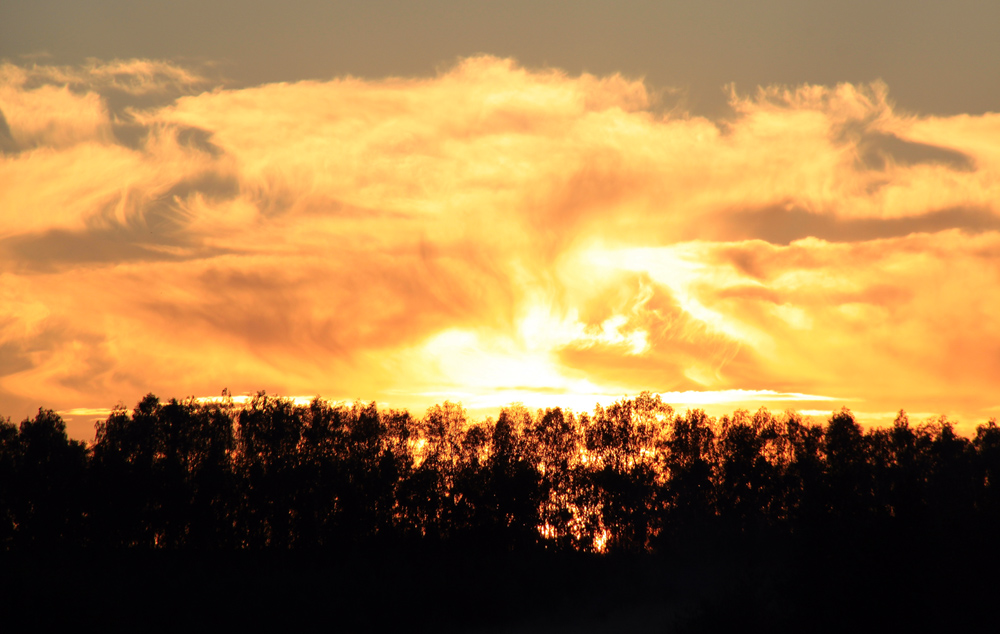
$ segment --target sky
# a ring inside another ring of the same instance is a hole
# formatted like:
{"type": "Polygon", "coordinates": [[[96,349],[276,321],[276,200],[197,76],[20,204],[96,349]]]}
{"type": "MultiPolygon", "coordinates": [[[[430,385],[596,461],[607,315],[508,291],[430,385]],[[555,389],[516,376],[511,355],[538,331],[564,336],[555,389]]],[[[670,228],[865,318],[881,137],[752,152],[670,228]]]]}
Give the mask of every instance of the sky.
{"type": "Polygon", "coordinates": [[[0,6],[0,413],[17,421],[44,406],[64,413],[74,437],[92,438],[94,419],[151,391],[162,398],[254,393],[369,401],[416,411],[447,399],[484,413],[511,402],[585,410],[648,389],[678,408],[703,407],[713,413],[762,407],[819,414],[847,406],[868,422],[887,422],[901,407],[917,417],[947,414],[966,431],[1000,412],[1000,49],[997,3],[609,2],[182,2],[41,1],[0,6]]]}

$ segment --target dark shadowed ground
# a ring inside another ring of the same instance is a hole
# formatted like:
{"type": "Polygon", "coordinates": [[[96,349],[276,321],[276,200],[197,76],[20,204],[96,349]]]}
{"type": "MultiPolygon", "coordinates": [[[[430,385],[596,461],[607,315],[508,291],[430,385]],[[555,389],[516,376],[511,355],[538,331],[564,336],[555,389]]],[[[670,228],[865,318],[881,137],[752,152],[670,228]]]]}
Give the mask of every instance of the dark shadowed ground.
{"type": "Polygon", "coordinates": [[[307,553],[251,553],[211,554],[156,552],[4,554],[1,594],[6,623],[35,629],[51,626],[87,627],[111,631],[260,628],[269,626],[310,631],[364,632],[383,631],[507,633],[690,632],[995,631],[997,553],[993,544],[909,544],[835,538],[824,549],[799,547],[794,543],[721,546],[707,551],[704,543],[668,555],[604,556],[570,554],[500,555],[436,550],[384,551],[336,556],[307,553]]]}

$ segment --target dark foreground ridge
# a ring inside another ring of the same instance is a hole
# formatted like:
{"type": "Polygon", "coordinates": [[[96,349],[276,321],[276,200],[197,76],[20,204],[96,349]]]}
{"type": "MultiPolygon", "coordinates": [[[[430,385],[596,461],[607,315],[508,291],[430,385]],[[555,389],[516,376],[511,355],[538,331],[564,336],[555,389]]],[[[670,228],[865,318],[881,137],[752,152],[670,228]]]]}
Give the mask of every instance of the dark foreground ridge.
{"type": "Polygon", "coordinates": [[[891,428],[863,431],[848,409],[834,413],[825,425],[810,425],[792,411],[776,417],[764,409],[713,419],[696,409],[681,415],[648,393],[587,414],[509,406],[494,420],[470,423],[461,407],[447,402],[419,417],[369,404],[332,405],[317,399],[305,407],[261,393],[247,403],[143,400],[130,412],[120,408],[99,424],[93,446],[69,440],[60,417],[46,409],[16,426],[0,420],[0,592],[8,621],[87,623],[123,629],[322,621],[338,632],[401,628],[419,631],[818,631],[969,628],[995,620],[1000,509],[1000,429],[993,420],[977,428],[975,438],[960,437],[944,418],[913,428],[902,411],[891,428]]]}

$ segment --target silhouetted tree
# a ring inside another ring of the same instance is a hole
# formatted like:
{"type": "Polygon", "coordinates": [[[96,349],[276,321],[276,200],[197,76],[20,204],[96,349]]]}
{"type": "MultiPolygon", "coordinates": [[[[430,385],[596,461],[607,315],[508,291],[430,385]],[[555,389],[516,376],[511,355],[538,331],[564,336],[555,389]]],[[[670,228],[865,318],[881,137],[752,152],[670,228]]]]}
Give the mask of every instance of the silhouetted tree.
{"type": "Polygon", "coordinates": [[[492,491],[488,463],[491,452],[491,443],[495,424],[490,420],[481,423],[472,425],[462,434],[456,471],[452,488],[455,502],[453,529],[457,537],[466,541],[476,540],[479,528],[491,524],[492,491]]]}
{"type": "Polygon", "coordinates": [[[166,464],[169,480],[174,492],[173,507],[178,517],[185,518],[169,528],[169,543],[184,544],[199,548],[206,548],[235,545],[233,528],[235,508],[239,493],[233,470],[232,456],[235,446],[232,402],[214,403],[200,405],[191,400],[182,403],[172,399],[161,411],[167,432],[166,464]]]}
{"type": "Polygon", "coordinates": [[[952,423],[942,416],[925,427],[924,432],[929,436],[930,442],[928,449],[929,467],[927,497],[936,524],[943,533],[950,533],[969,526],[976,496],[976,486],[972,455],[972,446],[969,440],[955,434],[952,423]]]}
{"type": "Polygon", "coordinates": [[[420,420],[401,410],[379,410],[374,403],[331,404],[316,398],[307,407],[260,393],[238,406],[227,394],[215,402],[161,400],[149,393],[130,411],[119,405],[98,427],[92,450],[66,436],[65,423],[48,409],[16,426],[0,418],[0,547],[9,550],[24,546],[86,545],[130,549],[325,549],[335,552],[422,543],[484,551],[533,553],[672,551],[679,544],[698,550],[712,543],[751,543],[791,535],[835,550],[834,536],[906,535],[910,543],[963,535],[985,545],[1000,520],[1000,433],[994,420],[977,427],[975,439],[962,438],[944,416],[914,428],[901,410],[892,427],[863,430],[848,408],[833,413],[825,425],[811,425],[793,411],[777,418],[763,408],[752,414],[741,410],[716,420],[695,409],[680,416],[649,392],[582,415],[555,407],[532,413],[519,403],[502,409],[496,421],[470,422],[463,407],[449,402],[429,408],[420,420]]]}
{"type": "Polygon", "coordinates": [[[675,418],[668,438],[665,443],[666,453],[664,464],[669,478],[667,493],[668,506],[666,510],[671,532],[702,533],[712,524],[716,494],[712,485],[712,453],[715,436],[712,427],[712,421],[703,410],[695,409],[675,418]]]}
{"type": "MultiPolygon", "coordinates": [[[[87,452],[85,446],[78,441],[68,439],[64,422],[53,410],[39,409],[37,415],[20,423],[14,459],[14,515],[16,519],[16,538],[19,543],[36,546],[46,546],[79,544],[84,532],[84,515],[88,499],[87,474],[87,452]]],[[[9,441],[10,433],[8,428],[0,431],[9,441]]]]}
{"type": "Polygon", "coordinates": [[[824,489],[824,472],[825,468],[823,455],[824,431],[821,426],[808,424],[797,413],[786,413],[785,422],[785,434],[789,447],[789,463],[786,471],[784,492],[786,511],[793,525],[801,529],[810,529],[823,526],[827,512],[824,489]]]}
{"type": "Polygon", "coordinates": [[[763,529],[783,517],[781,488],[783,448],[778,441],[779,435],[777,423],[766,409],[762,408],[752,417],[744,410],[736,411],[732,417],[723,417],[721,421],[721,436],[719,440],[719,474],[716,487],[717,511],[731,526],[742,532],[763,529]]]}
{"type": "Polygon", "coordinates": [[[922,516],[924,509],[924,480],[926,476],[917,444],[917,435],[911,427],[905,411],[900,410],[895,418],[892,428],[888,430],[890,447],[888,468],[890,492],[891,515],[903,523],[913,524],[922,516]]]}
{"type": "Polygon", "coordinates": [[[614,550],[642,551],[649,547],[650,538],[658,531],[656,515],[663,502],[658,475],[659,468],[665,463],[657,460],[657,452],[665,448],[664,431],[673,421],[673,410],[648,393],[642,393],[635,400],[623,399],[605,409],[598,406],[586,430],[587,449],[593,457],[592,478],[600,505],[602,525],[608,533],[608,548],[614,550]]]}
{"type": "Polygon", "coordinates": [[[534,545],[538,539],[538,528],[541,523],[540,508],[543,499],[541,478],[536,466],[532,463],[526,434],[533,424],[533,419],[529,411],[521,405],[515,404],[502,409],[494,427],[492,441],[492,453],[487,464],[494,494],[487,504],[483,517],[487,520],[483,533],[489,541],[507,548],[534,545]]]}
{"type": "Polygon", "coordinates": [[[824,449],[826,460],[826,499],[827,511],[835,517],[846,520],[859,520],[866,517],[871,506],[874,482],[866,462],[866,450],[862,431],[851,412],[846,407],[831,416],[827,426],[824,439],[824,449]]]}
{"type": "Polygon", "coordinates": [[[978,492],[975,506],[980,515],[981,526],[990,527],[1000,526],[1000,430],[995,419],[991,418],[986,424],[977,426],[973,446],[975,453],[975,468],[974,475],[976,488],[978,492]]]}
{"type": "Polygon", "coordinates": [[[443,404],[430,407],[417,426],[414,467],[401,485],[402,499],[402,511],[406,517],[406,524],[418,531],[422,537],[438,540],[446,538],[451,528],[456,504],[452,489],[458,469],[458,460],[461,454],[461,442],[462,432],[467,423],[465,410],[459,405],[447,401],[443,404]]]}
{"type": "Polygon", "coordinates": [[[241,478],[244,495],[236,511],[243,545],[256,548],[268,546],[284,548],[292,544],[296,500],[300,481],[298,448],[302,433],[302,418],[290,400],[266,396],[265,392],[258,392],[239,413],[237,421],[235,468],[241,478]]]}
{"type": "Polygon", "coordinates": [[[539,519],[546,543],[555,547],[568,547],[572,540],[572,527],[575,505],[573,490],[575,481],[579,476],[578,457],[580,442],[576,420],[572,412],[564,412],[560,407],[539,411],[527,431],[527,444],[529,460],[540,476],[540,500],[539,519]]]}
{"type": "Polygon", "coordinates": [[[399,439],[390,438],[386,422],[394,419],[380,416],[374,402],[367,405],[357,403],[349,410],[343,409],[347,424],[347,445],[344,460],[346,479],[344,488],[338,491],[339,506],[338,510],[343,520],[342,524],[349,525],[348,535],[354,540],[371,540],[381,530],[387,531],[392,529],[395,513],[395,499],[400,479],[408,472],[409,461],[406,452],[401,455],[395,451],[405,451],[406,445],[399,439]]]}
{"type": "Polygon", "coordinates": [[[8,418],[0,417],[0,549],[6,549],[11,547],[14,541],[17,524],[17,510],[19,493],[16,482],[19,448],[18,427],[10,422],[8,418]]]}

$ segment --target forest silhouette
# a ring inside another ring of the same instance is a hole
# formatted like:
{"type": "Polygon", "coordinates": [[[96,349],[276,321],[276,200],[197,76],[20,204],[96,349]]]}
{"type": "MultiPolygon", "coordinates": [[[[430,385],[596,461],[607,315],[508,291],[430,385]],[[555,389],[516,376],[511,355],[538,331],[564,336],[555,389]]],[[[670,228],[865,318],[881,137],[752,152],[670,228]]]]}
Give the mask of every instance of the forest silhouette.
{"type": "MultiPolygon", "coordinates": [[[[992,419],[964,438],[944,416],[914,427],[902,410],[891,427],[864,429],[846,408],[813,425],[794,412],[742,411],[714,419],[698,409],[680,414],[649,392],[580,414],[558,408],[531,411],[518,403],[502,409],[497,418],[472,422],[461,406],[448,402],[431,407],[423,417],[369,403],[333,404],[316,398],[307,406],[261,392],[239,405],[227,395],[216,401],[143,399],[130,411],[120,406],[97,425],[93,444],[69,439],[60,416],[46,409],[16,425],[0,418],[0,548],[7,571],[0,592],[22,618],[54,618],[56,613],[36,610],[54,579],[60,579],[72,614],[138,625],[161,599],[214,613],[222,624],[294,617],[280,606],[296,603],[295,617],[324,613],[344,631],[400,626],[427,631],[457,630],[560,612],[591,623],[612,622],[624,605],[654,607],[634,631],[810,631],[970,625],[993,616],[989,595],[1000,553],[1000,429],[992,419]]],[[[186,625],[184,610],[162,616],[174,626],[186,625]]]]}

